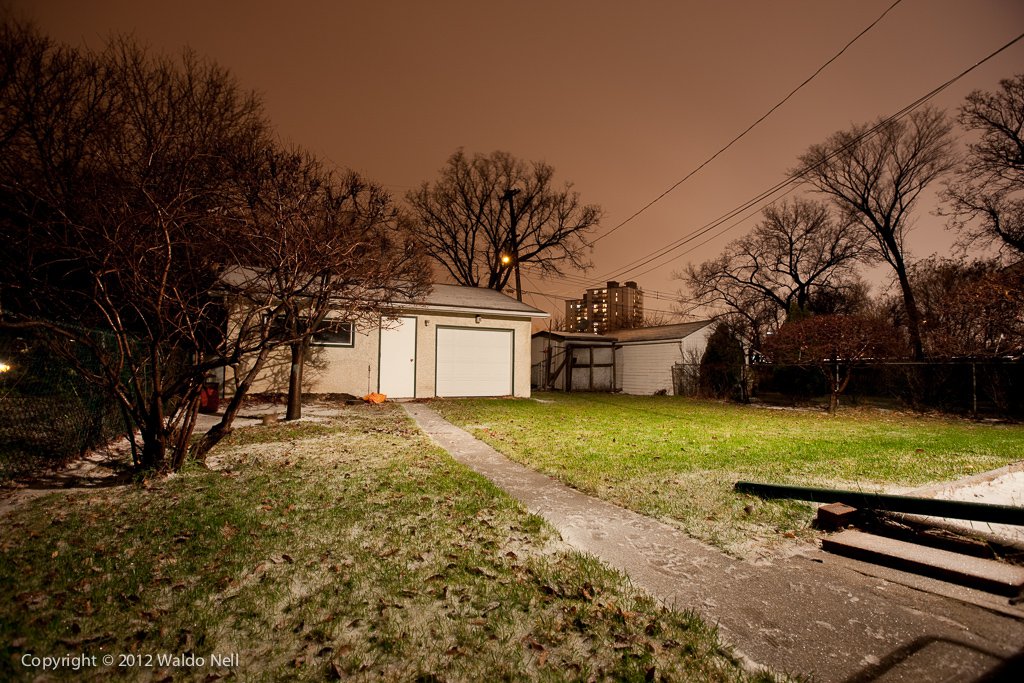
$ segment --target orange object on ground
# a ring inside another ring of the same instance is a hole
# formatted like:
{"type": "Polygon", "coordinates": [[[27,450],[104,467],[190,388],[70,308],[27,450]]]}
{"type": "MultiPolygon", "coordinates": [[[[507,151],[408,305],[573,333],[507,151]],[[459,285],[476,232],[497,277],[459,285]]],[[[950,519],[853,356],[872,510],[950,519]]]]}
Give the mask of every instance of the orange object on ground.
{"type": "Polygon", "coordinates": [[[363,397],[364,401],[371,404],[377,404],[385,402],[386,396],[382,394],[374,392],[372,392],[363,397]]]}

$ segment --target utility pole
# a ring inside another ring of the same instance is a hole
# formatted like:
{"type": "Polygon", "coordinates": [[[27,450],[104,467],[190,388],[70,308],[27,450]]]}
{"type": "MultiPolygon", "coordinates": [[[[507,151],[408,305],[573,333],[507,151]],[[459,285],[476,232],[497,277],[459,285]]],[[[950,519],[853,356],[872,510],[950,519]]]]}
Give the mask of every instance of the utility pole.
{"type": "Polygon", "coordinates": [[[514,205],[514,198],[521,190],[514,188],[508,188],[502,196],[500,200],[508,200],[510,215],[510,233],[509,240],[512,252],[511,257],[513,261],[515,276],[517,297],[518,301],[522,302],[522,291],[520,275],[519,252],[518,238],[516,232],[518,216],[517,216],[514,205]]]}

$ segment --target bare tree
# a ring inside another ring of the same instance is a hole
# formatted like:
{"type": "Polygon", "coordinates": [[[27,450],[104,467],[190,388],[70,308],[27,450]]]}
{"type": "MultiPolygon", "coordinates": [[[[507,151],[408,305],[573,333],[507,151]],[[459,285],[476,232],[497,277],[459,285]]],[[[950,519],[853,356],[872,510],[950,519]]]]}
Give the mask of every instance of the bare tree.
{"type": "MultiPolygon", "coordinates": [[[[346,324],[354,328],[378,324],[383,307],[394,301],[413,301],[428,289],[429,268],[420,248],[387,192],[350,171],[337,175],[326,171],[316,159],[301,151],[268,151],[264,158],[251,165],[240,221],[247,226],[244,251],[236,257],[246,268],[232,278],[235,310],[244,309],[243,316],[258,325],[253,313],[274,317],[271,334],[256,357],[242,367],[236,386],[236,395],[249,387],[276,346],[287,346],[291,355],[286,419],[300,418],[304,366],[312,339],[325,325],[346,324]]],[[[226,419],[235,405],[233,401],[225,412],[226,419]]]]}
{"type": "Polygon", "coordinates": [[[894,330],[883,318],[867,315],[837,315],[811,316],[785,323],[764,348],[768,356],[775,363],[816,367],[826,380],[830,389],[829,413],[834,413],[839,405],[839,398],[848,386],[854,369],[870,360],[887,357],[897,343],[894,330]]]}
{"type": "Polygon", "coordinates": [[[924,355],[921,333],[921,318],[909,278],[905,250],[906,236],[912,225],[911,216],[917,200],[926,187],[948,171],[953,165],[949,123],[942,111],[926,108],[914,112],[902,119],[885,119],[873,124],[864,124],[834,134],[824,143],[812,146],[800,159],[799,173],[820,192],[832,198],[839,208],[862,227],[874,242],[873,255],[892,266],[902,294],[908,331],[915,358],[922,359],[924,355]]]}
{"type": "Polygon", "coordinates": [[[386,194],[352,174],[334,179],[306,155],[273,151],[258,99],[240,91],[227,72],[188,53],[179,60],[149,54],[129,41],[119,39],[98,55],[44,43],[43,50],[2,44],[3,53],[15,52],[11,104],[0,110],[0,130],[7,131],[0,149],[0,220],[8,246],[0,256],[3,326],[41,330],[55,352],[65,354],[81,375],[115,396],[141,435],[142,448],[136,462],[143,468],[178,469],[189,451],[200,393],[207,371],[228,365],[244,371],[224,417],[193,452],[202,454],[227,432],[245,391],[275,348],[304,344],[331,311],[356,324],[372,318],[387,297],[400,294],[414,298],[425,286],[426,267],[386,194]]]}
{"type": "Polygon", "coordinates": [[[966,130],[980,133],[980,138],[968,145],[968,153],[954,180],[947,185],[943,196],[951,205],[951,226],[963,231],[967,243],[976,242],[983,244],[997,243],[1012,250],[1019,256],[1024,256],[1024,73],[1000,82],[1000,90],[993,93],[973,91],[960,109],[958,121],[966,130]]]}
{"type": "Polygon", "coordinates": [[[228,222],[219,208],[233,173],[232,152],[264,134],[264,124],[258,100],[240,91],[227,72],[188,53],[179,60],[150,56],[128,40],[119,40],[97,55],[52,45],[42,53],[23,54],[15,74],[16,131],[0,153],[3,181],[4,229],[12,238],[2,266],[5,325],[44,329],[53,349],[75,363],[80,373],[115,396],[142,436],[141,467],[180,468],[191,433],[205,368],[203,361],[220,342],[223,309],[213,292],[219,275],[228,222]],[[82,362],[82,349],[89,349],[90,363],[82,362]]]}
{"type": "Polygon", "coordinates": [[[602,212],[597,205],[584,205],[569,183],[556,188],[553,168],[542,162],[523,162],[504,152],[468,157],[461,149],[451,156],[436,182],[424,184],[406,197],[418,224],[418,233],[428,253],[461,285],[503,290],[518,264],[533,264],[549,275],[560,275],[566,268],[583,269],[589,267],[585,254],[589,246],[585,236],[598,223],[602,212]]]}
{"type": "Polygon", "coordinates": [[[798,198],[794,202],[766,207],[762,220],[750,234],[729,244],[721,255],[696,267],[690,265],[685,272],[676,276],[688,285],[692,303],[722,309],[730,313],[734,321],[743,320],[742,332],[758,347],[766,332],[773,330],[794,310],[806,312],[817,296],[835,296],[850,286],[855,267],[865,256],[868,238],[850,220],[838,221],[831,216],[827,204],[798,198]]]}

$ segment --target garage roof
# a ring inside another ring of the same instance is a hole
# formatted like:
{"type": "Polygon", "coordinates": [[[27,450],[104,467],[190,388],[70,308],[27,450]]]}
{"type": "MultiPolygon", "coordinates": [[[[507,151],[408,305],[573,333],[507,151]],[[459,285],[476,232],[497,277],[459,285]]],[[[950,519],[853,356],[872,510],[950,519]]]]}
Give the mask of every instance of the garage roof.
{"type": "Polygon", "coordinates": [[[629,329],[616,330],[612,333],[620,343],[624,343],[640,341],[652,341],[676,339],[683,339],[712,324],[713,320],[705,320],[686,323],[629,329]]]}
{"type": "Polygon", "coordinates": [[[531,338],[536,338],[540,337],[553,339],[566,342],[585,342],[601,344],[612,344],[616,341],[616,337],[594,333],[543,330],[533,334],[531,338]]]}
{"type": "Polygon", "coordinates": [[[476,314],[487,314],[529,318],[548,318],[549,314],[519,301],[498,291],[484,288],[442,284],[434,284],[431,291],[420,301],[394,302],[399,307],[420,310],[449,311],[476,314]]]}

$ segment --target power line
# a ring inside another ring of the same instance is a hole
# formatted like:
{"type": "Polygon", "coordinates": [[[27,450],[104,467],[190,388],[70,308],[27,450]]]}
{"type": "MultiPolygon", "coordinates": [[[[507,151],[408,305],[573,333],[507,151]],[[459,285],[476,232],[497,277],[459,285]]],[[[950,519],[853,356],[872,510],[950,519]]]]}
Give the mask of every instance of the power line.
{"type": "MultiPolygon", "coordinates": [[[[546,294],[542,292],[531,290],[524,290],[524,294],[531,294],[546,297],[544,298],[552,297],[564,300],[571,300],[575,298],[556,294],[546,294]]],[[[676,315],[680,315],[679,311],[675,311],[660,309],[652,309],[644,306],[644,312],[661,313],[676,315]]],[[[554,304],[553,300],[551,303],[554,304]]]]}
{"type": "MultiPolygon", "coordinates": [[[[569,283],[569,286],[576,285],[584,289],[600,288],[600,284],[594,284],[603,281],[599,278],[593,279],[585,276],[566,273],[558,275],[558,279],[569,283]]],[[[678,298],[676,293],[650,289],[641,288],[646,298],[647,297],[659,299],[674,300],[678,298]]],[[[526,262],[523,267],[532,269],[535,275],[547,280],[542,271],[539,270],[539,266],[526,262]]]]}
{"type": "Polygon", "coordinates": [[[891,11],[903,1],[896,0],[870,24],[845,44],[841,50],[819,67],[798,86],[792,90],[781,100],[724,146],[670,187],[610,230],[594,239],[592,245],[612,234],[633,220],[659,201],[669,194],[731,147],[772,114],[808,84],[826,68],[843,54],[858,40],[875,26],[891,11]]]}
{"type": "MultiPolygon", "coordinates": [[[[756,205],[756,209],[725,228],[713,234],[707,239],[672,257],[671,261],[689,253],[743,224],[762,211],[765,207],[773,204],[794,191],[798,185],[793,181],[787,181],[758,196],[725,215],[706,225],[699,231],[692,234],[668,250],[642,261],[625,272],[630,272],[667,255],[673,251],[706,234],[743,210],[756,205]],[[780,192],[788,185],[789,189],[761,206],[760,202],[773,194],[780,192]]],[[[630,277],[637,277],[667,265],[668,261],[635,274],[630,277]]]]}
{"type": "MultiPolygon", "coordinates": [[[[532,292],[532,291],[528,293],[534,294],[538,294],[548,300],[549,303],[556,308],[558,307],[558,304],[546,294],[539,292],[532,292]]],[[[524,274],[523,276],[531,285],[535,287],[539,287],[528,275],[524,274]]]]}
{"type": "MultiPolygon", "coordinates": [[[[806,169],[791,174],[780,182],[718,218],[652,252],[629,263],[617,270],[609,273],[597,281],[613,277],[619,278],[676,250],[695,239],[706,234],[743,211],[754,206],[780,192],[788,186],[801,182],[806,169]]],[[[891,115],[873,125],[825,158],[818,164],[825,163],[872,135],[885,126],[902,118],[932,99],[948,87],[1023,39],[1024,32],[943,83],[891,115]]],[[[742,220],[719,233],[721,234],[743,222],[742,220]]],[[[775,197],[769,204],[777,201],[782,197],[775,197]]],[[[650,272],[653,268],[643,272],[650,272]]]]}

